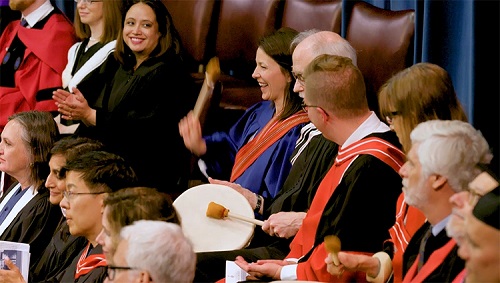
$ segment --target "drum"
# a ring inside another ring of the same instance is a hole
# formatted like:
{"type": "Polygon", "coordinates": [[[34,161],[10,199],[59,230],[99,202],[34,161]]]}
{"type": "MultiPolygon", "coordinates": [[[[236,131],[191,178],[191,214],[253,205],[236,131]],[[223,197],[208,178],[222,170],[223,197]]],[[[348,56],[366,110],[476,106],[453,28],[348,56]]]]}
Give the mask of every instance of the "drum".
{"type": "Polygon", "coordinates": [[[245,197],[233,189],[227,186],[214,184],[203,184],[188,189],[176,198],[173,204],[181,220],[181,223],[184,234],[191,240],[195,252],[202,252],[232,250],[243,248],[247,246],[254,232],[255,224],[232,218],[216,219],[205,216],[209,202],[215,202],[227,208],[230,212],[254,219],[255,217],[252,208],[245,197]]]}

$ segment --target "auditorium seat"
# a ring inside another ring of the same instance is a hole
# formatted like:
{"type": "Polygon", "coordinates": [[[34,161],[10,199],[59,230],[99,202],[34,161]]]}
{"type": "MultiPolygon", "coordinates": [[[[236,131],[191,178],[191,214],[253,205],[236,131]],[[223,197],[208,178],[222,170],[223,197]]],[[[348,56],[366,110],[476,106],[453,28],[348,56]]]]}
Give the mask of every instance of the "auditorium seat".
{"type": "Polygon", "coordinates": [[[285,26],[293,28],[299,31],[308,30],[314,28],[321,30],[333,31],[340,34],[341,30],[341,24],[342,0],[286,0],[284,6],[281,27],[285,26]]]}
{"type": "Polygon", "coordinates": [[[202,79],[205,69],[204,69],[209,59],[214,55],[214,45],[217,20],[218,1],[212,0],[191,0],[187,1],[171,0],[161,0],[169,11],[173,19],[174,24],[180,35],[183,45],[186,50],[186,61],[193,75],[198,79],[202,79]]]}
{"type": "Polygon", "coordinates": [[[382,9],[365,2],[358,2],[353,5],[352,13],[349,20],[345,37],[357,51],[357,58],[358,66],[364,75],[368,99],[370,108],[379,114],[377,97],[377,93],[380,87],[395,73],[411,65],[413,57],[413,48],[415,17],[414,10],[411,9],[399,11],[393,11],[382,9]]]}
{"type": "Polygon", "coordinates": [[[279,11],[281,5],[279,0],[239,0],[235,1],[221,1],[221,3],[215,47],[216,53],[220,61],[222,74],[220,79],[223,87],[221,101],[221,107],[238,111],[243,110],[252,105],[262,100],[260,90],[258,84],[251,76],[255,67],[255,54],[261,37],[273,31],[277,27],[279,11]]]}

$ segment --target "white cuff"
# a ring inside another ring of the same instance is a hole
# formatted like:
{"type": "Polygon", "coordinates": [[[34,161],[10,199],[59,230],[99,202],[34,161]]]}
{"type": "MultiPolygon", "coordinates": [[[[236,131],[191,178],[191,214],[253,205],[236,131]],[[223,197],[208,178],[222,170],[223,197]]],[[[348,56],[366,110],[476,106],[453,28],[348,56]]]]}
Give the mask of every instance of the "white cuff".
{"type": "Polygon", "coordinates": [[[383,252],[378,252],[371,257],[376,257],[379,261],[379,271],[376,277],[372,277],[367,274],[365,279],[369,282],[376,283],[381,283],[385,282],[389,279],[392,274],[392,261],[390,257],[387,253],[383,252]]]}
{"type": "Polygon", "coordinates": [[[297,264],[289,264],[291,265],[286,265],[282,267],[280,275],[280,280],[297,280],[297,264]]]}

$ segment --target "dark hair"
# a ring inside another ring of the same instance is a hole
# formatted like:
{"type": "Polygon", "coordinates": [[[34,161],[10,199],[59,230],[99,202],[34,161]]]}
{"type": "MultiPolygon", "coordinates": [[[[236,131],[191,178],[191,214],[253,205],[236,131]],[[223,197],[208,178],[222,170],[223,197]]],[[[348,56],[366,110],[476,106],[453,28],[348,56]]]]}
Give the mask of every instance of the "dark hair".
{"type": "Polygon", "coordinates": [[[30,168],[30,177],[35,187],[34,189],[37,190],[44,184],[45,180],[50,172],[50,169],[48,164],[50,151],[53,145],[59,139],[59,132],[56,124],[50,112],[40,111],[32,110],[34,111],[26,111],[15,113],[8,118],[8,121],[15,121],[22,127],[22,131],[19,133],[21,138],[29,150],[32,157],[30,168]]]}
{"type": "MultiPolygon", "coordinates": [[[[66,163],[79,156],[86,152],[98,150],[104,150],[104,145],[99,141],[95,140],[85,137],[69,136],[61,139],[55,143],[50,152],[50,156],[58,155],[62,155],[64,158],[66,163]]],[[[60,178],[64,176],[59,175],[60,178]]]]}
{"type": "Polygon", "coordinates": [[[149,57],[160,57],[168,51],[171,50],[176,54],[181,55],[182,46],[179,34],[175,27],[171,16],[168,10],[161,0],[134,0],[129,2],[122,20],[122,28],[119,33],[116,45],[115,58],[121,63],[126,66],[134,66],[136,61],[133,53],[123,40],[123,29],[126,18],[126,14],[132,6],[138,3],[142,3],[148,5],[154,11],[158,25],[158,30],[160,35],[157,47],[152,52],[149,57]]]}
{"type": "Polygon", "coordinates": [[[291,78],[291,82],[287,83],[288,91],[285,93],[283,110],[278,117],[281,121],[287,118],[301,110],[302,99],[297,93],[293,92],[295,82],[295,78],[292,74],[292,54],[290,50],[290,44],[298,33],[298,31],[288,27],[283,27],[278,30],[260,39],[259,43],[259,47],[279,65],[282,73],[291,78]]]}
{"type": "Polygon", "coordinates": [[[61,168],[61,175],[65,177],[68,171],[75,171],[80,173],[81,177],[91,192],[100,191],[111,192],[136,185],[137,181],[137,177],[131,166],[121,157],[115,154],[103,151],[90,151],[78,156],[71,160],[67,161],[66,165],[61,168]]]}

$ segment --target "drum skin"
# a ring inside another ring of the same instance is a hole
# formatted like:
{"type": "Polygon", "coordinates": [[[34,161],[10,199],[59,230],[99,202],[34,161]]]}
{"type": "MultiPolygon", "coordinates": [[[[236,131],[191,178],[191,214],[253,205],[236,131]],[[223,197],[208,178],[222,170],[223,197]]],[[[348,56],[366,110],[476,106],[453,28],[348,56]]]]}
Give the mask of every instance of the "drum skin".
{"type": "Polygon", "coordinates": [[[195,252],[221,251],[239,249],[246,247],[252,237],[255,225],[244,221],[228,217],[224,219],[215,219],[206,216],[208,204],[212,201],[221,205],[228,209],[232,213],[237,214],[251,218],[255,218],[254,212],[245,197],[233,189],[227,186],[214,184],[203,184],[188,189],[176,198],[173,204],[181,220],[182,229],[184,233],[191,241],[195,252]]]}

